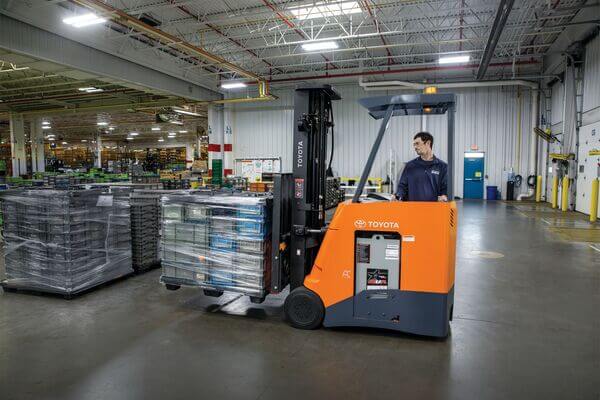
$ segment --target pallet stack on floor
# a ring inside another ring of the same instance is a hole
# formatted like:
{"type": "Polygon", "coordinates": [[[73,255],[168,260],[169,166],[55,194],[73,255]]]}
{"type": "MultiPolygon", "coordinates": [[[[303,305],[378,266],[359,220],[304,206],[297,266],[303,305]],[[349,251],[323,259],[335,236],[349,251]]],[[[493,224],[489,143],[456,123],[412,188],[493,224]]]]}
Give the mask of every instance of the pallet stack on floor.
{"type": "Polygon", "coordinates": [[[133,192],[130,197],[131,228],[132,244],[132,264],[134,271],[140,272],[160,266],[159,243],[159,237],[161,217],[160,204],[160,192],[154,191],[146,191],[142,190],[133,192]]]}
{"type": "Polygon", "coordinates": [[[4,217],[3,226],[6,278],[1,284],[6,290],[17,289],[56,293],[69,297],[98,285],[131,273],[131,240],[128,201],[121,196],[105,193],[100,189],[83,190],[21,190],[7,191],[0,194],[0,206],[4,217]]]}
{"type": "Polygon", "coordinates": [[[226,194],[196,193],[168,194],[162,198],[162,222],[161,255],[163,270],[161,281],[169,285],[179,286],[183,285],[198,286],[217,294],[224,291],[231,291],[243,293],[257,299],[264,298],[270,282],[270,229],[271,201],[268,196],[260,196],[250,197],[226,194]]]}

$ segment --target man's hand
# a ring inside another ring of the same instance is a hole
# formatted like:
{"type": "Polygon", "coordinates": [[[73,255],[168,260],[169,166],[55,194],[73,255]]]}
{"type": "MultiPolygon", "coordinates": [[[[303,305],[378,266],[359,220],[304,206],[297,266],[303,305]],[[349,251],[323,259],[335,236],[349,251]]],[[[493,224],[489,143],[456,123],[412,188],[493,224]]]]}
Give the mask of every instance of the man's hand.
{"type": "Polygon", "coordinates": [[[448,200],[447,196],[445,195],[440,195],[442,196],[438,196],[438,202],[447,202],[448,200]]]}

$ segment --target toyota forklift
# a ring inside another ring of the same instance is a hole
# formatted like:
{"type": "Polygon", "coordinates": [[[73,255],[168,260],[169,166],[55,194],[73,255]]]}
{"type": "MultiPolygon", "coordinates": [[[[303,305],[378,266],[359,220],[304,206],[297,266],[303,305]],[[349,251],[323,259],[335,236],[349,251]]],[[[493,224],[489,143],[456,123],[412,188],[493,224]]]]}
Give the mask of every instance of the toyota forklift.
{"type": "Polygon", "coordinates": [[[295,93],[293,173],[274,176],[271,274],[270,293],[279,293],[289,285],[290,291],[284,302],[285,317],[292,326],[301,329],[316,329],[322,325],[326,327],[374,327],[434,337],[447,337],[453,312],[457,211],[452,189],[455,98],[453,94],[422,94],[373,97],[358,100],[373,118],[382,121],[353,198],[335,205],[328,197],[334,142],[333,102],[340,99],[339,94],[329,85],[298,88],[295,93]],[[393,117],[448,114],[448,202],[406,202],[394,201],[374,195],[364,196],[363,191],[383,138],[393,117]],[[336,208],[330,222],[327,217],[333,204],[336,208]],[[327,153],[328,141],[331,145],[331,154],[327,153]]]}

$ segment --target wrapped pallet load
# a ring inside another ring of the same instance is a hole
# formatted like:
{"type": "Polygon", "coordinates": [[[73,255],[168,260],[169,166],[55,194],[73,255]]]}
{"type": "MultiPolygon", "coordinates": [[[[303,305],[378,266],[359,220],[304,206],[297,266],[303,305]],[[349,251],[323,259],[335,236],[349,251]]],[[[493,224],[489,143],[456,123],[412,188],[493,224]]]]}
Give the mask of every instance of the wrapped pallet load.
{"type": "Polygon", "coordinates": [[[100,189],[78,189],[44,190],[14,190],[0,194],[0,207],[4,218],[3,225],[6,278],[2,283],[5,290],[20,289],[56,293],[67,297],[133,272],[131,265],[131,240],[129,216],[129,202],[127,193],[112,194],[100,189]]]}
{"type": "Polygon", "coordinates": [[[249,295],[253,301],[261,301],[266,295],[270,281],[270,248],[271,198],[267,195],[249,197],[240,195],[187,192],[162,196],[162,209],[161,261],[163,268],[161,280],[171,290],[183,285],[202,287],[206,294],[218,296],[225,291],[232,291],[249,295]]]}

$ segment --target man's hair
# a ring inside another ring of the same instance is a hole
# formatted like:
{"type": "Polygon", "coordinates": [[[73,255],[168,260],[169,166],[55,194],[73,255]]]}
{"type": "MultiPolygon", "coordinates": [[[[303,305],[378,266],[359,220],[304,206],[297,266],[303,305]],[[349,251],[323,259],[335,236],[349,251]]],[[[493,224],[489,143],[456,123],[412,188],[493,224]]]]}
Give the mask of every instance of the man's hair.
{"type": "Polygon", "coordinates": [[[413,140],[416,140],[417,138],[421,138],[421,139],[424,143],[429,142],[432,149],[433,147],[434,140],[432,135],[428,132],[419,132],[414,136],[413,140]]]}

